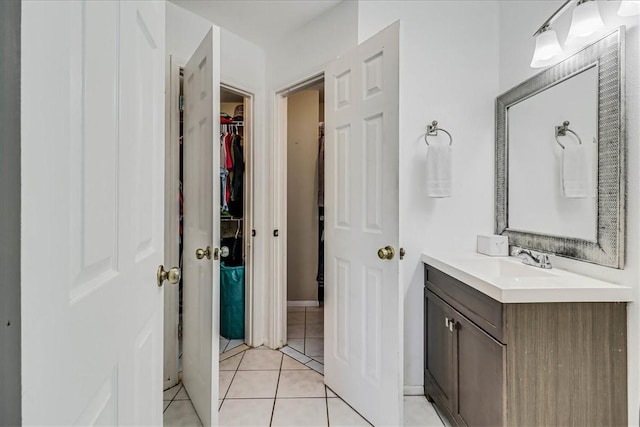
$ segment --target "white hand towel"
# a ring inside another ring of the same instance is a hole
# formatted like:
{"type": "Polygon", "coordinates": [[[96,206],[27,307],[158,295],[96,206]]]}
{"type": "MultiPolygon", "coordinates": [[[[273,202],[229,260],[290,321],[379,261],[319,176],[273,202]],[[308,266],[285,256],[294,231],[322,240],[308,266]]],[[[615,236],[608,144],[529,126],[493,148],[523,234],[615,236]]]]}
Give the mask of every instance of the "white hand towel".
{"type": "Polygon", "coordinates": [[[591,196],[591,161],[588,155],[588,147],[584,144],[566,144],[565,149],[562,150],[562,183],[563,195],[568,198],[585,198],[591,196]]]}
{"type": "Polygon", "coordinates": [[[451,197],[451,192],[452,184],[451,180],[452,174],[452,153],[450,145],[435,145],[433,144],[428,146],[427,152],[426,171],[426,184],[427,196],[437,198],[451,197]]]}

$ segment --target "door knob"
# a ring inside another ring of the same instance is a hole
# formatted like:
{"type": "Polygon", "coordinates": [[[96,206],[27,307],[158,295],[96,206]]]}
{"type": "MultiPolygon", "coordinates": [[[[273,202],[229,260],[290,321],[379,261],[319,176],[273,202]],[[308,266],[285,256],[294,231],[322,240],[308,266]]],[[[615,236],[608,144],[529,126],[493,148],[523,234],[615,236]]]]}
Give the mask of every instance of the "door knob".
{"type": "Polygon", "coordinates": [[[394,248],[390,246],[385,246],[387,247],[381,248],[379,249],[377,253],[379,258],[385,260],[383,259],[390,260],[394,258],[395,252],[394,248]]]}
{"type": "Polygon", "coordinates": [[[160,288],[165,280],[167,280],[172,284],[178,284],[180,277],[180,269],[177,267],[170,268],[168,271],[165,271],[163,265],[159,265],[157,273],[157,283],[160,288]]]}
{"type": "Polygon", "coordinates": [[[229,256],[230,252],[229,248],[225,246],[224,246],[220,248],[220,257],[224,258],[229,256]]]}
{"type": "Polygon", "coordinates": [[[196,251],[196,258],[200,260],[206,257],[207,259],[211,259],[212,255],[212,248],[208,245],[207,248],[203,250],[204,249],[198,248],[196,251]]]}

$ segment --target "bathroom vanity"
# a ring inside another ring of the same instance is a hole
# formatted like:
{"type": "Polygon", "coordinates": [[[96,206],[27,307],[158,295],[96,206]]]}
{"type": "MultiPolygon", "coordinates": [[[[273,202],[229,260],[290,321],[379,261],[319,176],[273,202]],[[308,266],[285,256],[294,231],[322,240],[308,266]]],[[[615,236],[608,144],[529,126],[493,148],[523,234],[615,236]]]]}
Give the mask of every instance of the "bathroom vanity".
{"type": "Polygon", "coordinates": [[[472,253],[465,255],[423,255],[424,271],[424,393],[454,425],[484,426],[565,425],[586,426],[627,425],[627,407],[626,302],[631,301],[631,289],[556,269],[546,270],[524,265],[516,258],[494,258],[472,253]]]}

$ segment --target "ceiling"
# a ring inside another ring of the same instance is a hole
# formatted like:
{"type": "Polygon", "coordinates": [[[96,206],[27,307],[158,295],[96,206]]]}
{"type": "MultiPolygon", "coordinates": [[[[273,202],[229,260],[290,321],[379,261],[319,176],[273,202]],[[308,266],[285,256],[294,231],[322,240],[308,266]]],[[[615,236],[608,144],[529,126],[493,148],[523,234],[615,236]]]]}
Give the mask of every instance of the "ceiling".
{"type": "Polygon", "coordinates": [[[201,16],[215,24],[232,32],[243,38],[260,46],[265,47],[306,24],[335,6],[343,0],[211,0],[207,1],[199,0],[169,0],[175,4],[201,16]]]}

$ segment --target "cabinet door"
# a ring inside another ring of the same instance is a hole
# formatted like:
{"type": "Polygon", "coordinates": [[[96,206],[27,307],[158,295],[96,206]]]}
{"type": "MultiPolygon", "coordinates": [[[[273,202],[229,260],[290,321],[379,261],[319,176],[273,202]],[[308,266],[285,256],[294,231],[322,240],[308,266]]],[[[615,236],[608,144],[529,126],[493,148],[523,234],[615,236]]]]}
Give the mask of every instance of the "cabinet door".
{"type": "Polygon", "coordinates": [[[491,337],[458,313],[455,317],[455,364],[457,365],[455,411],[457,421],[462,425],[475,426],[500,426],[505,425],[506,419],[505,394],[506,390],[505,375],[506,347],[491,337]]]}
{"type": "Polygon", "coordinates": [[[453,316],[453,309],[446,304],[431,292],[425,290],[425,391],[430,397],[446,406],[449,411],[453,410],[453,336],[453,332],[449,329],[448,322],[453,316]]]}

